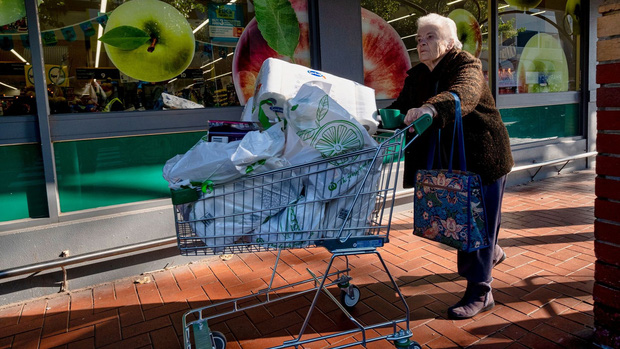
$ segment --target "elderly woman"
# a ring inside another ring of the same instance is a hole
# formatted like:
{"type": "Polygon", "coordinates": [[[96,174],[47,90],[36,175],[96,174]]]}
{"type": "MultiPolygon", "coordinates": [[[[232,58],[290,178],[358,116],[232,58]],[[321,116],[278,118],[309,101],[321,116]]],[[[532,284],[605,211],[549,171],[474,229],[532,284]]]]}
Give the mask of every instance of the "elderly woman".
{"type": "MultiPolygon", "coordinates": [[[[454,319],[465,319],[492,308],[494,304],[491,288],[491,273],[493,266],[505,260],[505,253],[496,243],[500,224],[501,203],[505,186],[505,179],[513,164],[508,134],[483,74],[480,60],[465,51],[461,51],[462,45],[458,39],[455,23],[451,19],[435,14],[430,14],[418,19],[417,50],[421,63],[409,70],[403,89],[396,100],[388,108],[398,109],[405,115],[405,124],[409,124],[424,114],[430,114],[433,118],[433,125],[405,151],[404,187],[413,187],[416,170],[427,166],[431,137],[436,137],[438,129],[452,130],[455,116],[455,101],[450,92],[456,93],[461,100],[467,169],[481,175],[486,210],[490,247],[469,253],[459,251],[457,257],[458,273],[468,281],[464,297],[456,304],[448,309],[448,315],[454,319]]],[[[441,137],[440,154],[444,168],[447,163],[452,137],[441,137]]]]}

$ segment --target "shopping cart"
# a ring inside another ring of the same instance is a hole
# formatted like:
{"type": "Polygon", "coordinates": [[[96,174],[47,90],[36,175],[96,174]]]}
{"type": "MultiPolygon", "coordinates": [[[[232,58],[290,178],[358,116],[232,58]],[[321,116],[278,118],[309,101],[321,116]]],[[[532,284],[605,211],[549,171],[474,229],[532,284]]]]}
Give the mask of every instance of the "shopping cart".
{"type": "Polygon", "coordinates": [[[297,337],[273,348],[301,347],[305,344],[344,335],[358,335],[361,340],[336,347],[343,348],[385,339],[392,342],[398,348],[419,348],[418,344],[410,339],[412,335],[409,325],[409,308],[378,249],[388,241],[401,157],[405,148],[430,125],[433,119],[426,115],[407,128],[382,136],[378,146],[349,152],[307,164],[286,167],[247,176],[235,181],[220,185],[206,186],[206,193],[200,196],[195,189],[172,191],[178,245],[182,255],[200,255],[231,254],[266,251],[278,251],[267,288],[243,297],[231,299],[188,311],[183,316],[184,347],[225,349],[227,341],[221,332],[210,330],[209,321],[222,316],[227,316],[307,293],[315,295],[297,337]],[[349,256],[374,254],[379,260],[403,306],[404,317],[377,324],[363,325],[348,312],[360,301],[361,290],[351,283],[349,256]],[[332,254],[323,274],[319,275],[307,268],[311,278],[278,287],[273,287],[282,250],[323,247],[332,254]],[[302,339],[322,291],[332,299],[354,325],[353,329],[302,339]],[[408,144],[403,144],[405,134],[411,127],[417,132],[415,136],[408,144]],[[371,330],[390,326],[393,332],[383,336],[371,330]],[[327,288],[335,285],[341,290],[339,301],[327,288]],[[335,260],[345,265],[341,269],[335,266],[335,260]]]}

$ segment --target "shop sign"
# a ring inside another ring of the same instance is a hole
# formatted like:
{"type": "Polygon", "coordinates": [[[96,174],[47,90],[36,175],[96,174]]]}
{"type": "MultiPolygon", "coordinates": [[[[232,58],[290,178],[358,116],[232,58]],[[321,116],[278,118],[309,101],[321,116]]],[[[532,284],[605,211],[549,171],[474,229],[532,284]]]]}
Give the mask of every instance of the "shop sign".
{"type": "Polygon", "coordinates": [[[243,18],[244,18],[242,6],[235,4],[226,4],[220,5],[211,3],[208,8],[209,26],[209,35],[213,42],[236,43],[243,32],[243,18]]]}
{"type": "Polygon", "coordinates": [[[10,75],[23,76],[25,71],[24,66],[25,68],[25,63],[0,63],[0,75],[10,75]]]}
{"type": "Polygon", "coordinates": [[[186,69],[186,70],[177,76],[177,78],[184,79],[198,79],[203,77],[203,71],[200,69],[186,69]]]}
{"type": "MultiPolygon", "coordinates": [[[[56,65],[51,65],[45,64],[46,80],[48,84],[52,84],[63,87],[67,87],[69,86],[67,66],[63,67],[56,65]]],[[[30,64],[25,70],[26,82],[26,86],[34,86],[34,75],[33,68],[30,64]]]]}
{"type": "Polygon", "coordinates": [[[120,79],[120,75],[119,71],[115,68],[76,68],[76,76],[78,80],[100,79],[100,80],[109,78],[115,80],[120,79]]]}

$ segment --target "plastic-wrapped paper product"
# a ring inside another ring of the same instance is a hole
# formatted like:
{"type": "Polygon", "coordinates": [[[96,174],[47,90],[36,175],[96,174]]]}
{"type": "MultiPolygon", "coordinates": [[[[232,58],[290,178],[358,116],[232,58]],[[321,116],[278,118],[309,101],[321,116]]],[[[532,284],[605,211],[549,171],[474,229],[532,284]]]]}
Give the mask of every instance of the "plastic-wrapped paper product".
{"type": "MultiPolygon", "coordinates": [[[[238,240],[245,234],[257,228],[270,217],[274,216],[283,210],[300,195],[303,186],[299,179],[290,179],[291,174],[286,171],[276,171],[273,175],[253,177],[213,187],[211,192],[202,195],[200,199],[193,204],[189,217],[190,227],[197,236],[204,239],[206,246],[215,247],[229,246],[238,240]]],[[[262,168],[266,170],[282,168],[289,164],[285,159],[274,158],[266,161],[262,168]]]]}
{"type": "MultiPolygon", "coordinates": [[[[329,92],[333,87],[330,83],[314,81],[302,85],[295,97],[288,100],[285,107],[285,118],[287,122],[286,135],[286,144],[283,156],[294,164],[304,164],[322,158],[328,158],[364,148],[377,146],[376,141],[365,131],[363,126],[345,109],[330,96],[329,92]]],[[[341,160],[333,165],[342,165],[341,160]]]]}
{"type": "Polygon", "coordinates": [[[325,204],[319,201],[315,201],[308,197],[302,195],[277,214],[271,217],[257,229],[251,233],[252,242],[257,243],[269,248],[302,248],[314,243],[316,239],[320,238],[320,234],[317,230],[324,218],[324,212],[325,204]]]}
{"type": "Polygon", "coordinates": [[[282,117],[283,109],[287,100],[294,97],[304,83],[315,81],[326,82],[332,86],[329,92],[330,97],[338,103],[364,127],[371,136],[376,132],[378,125],[377,110],[374,89],[365,86],[356,82],[327,73],[315,70],[299,65],[273,58],[268,58],[263,63],[256,79],[255,91],[252,102],[252,121],[259,121],[259,114],[261,110],[269,120],[277,121],[282,117]]]}

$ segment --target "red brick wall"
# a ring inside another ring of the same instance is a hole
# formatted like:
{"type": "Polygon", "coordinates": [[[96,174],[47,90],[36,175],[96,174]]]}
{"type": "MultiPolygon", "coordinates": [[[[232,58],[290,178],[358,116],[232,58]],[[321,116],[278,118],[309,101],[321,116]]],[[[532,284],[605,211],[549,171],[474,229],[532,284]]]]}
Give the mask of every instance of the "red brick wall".
{"type": "Polygon", "coordinates": [[[596,174],[595,190],[597,198],[595,202],[595,252],[597,259],[595,270],[595,282],[593,290],[595,325],[595,342],[598,346],[620,348],[620,86],[620,25],[620,0],[605,0],[599,8],[600,16],[597,25],[597,61],[596,81],[600,86],[597,92],[597,151],[596,174]]]}

